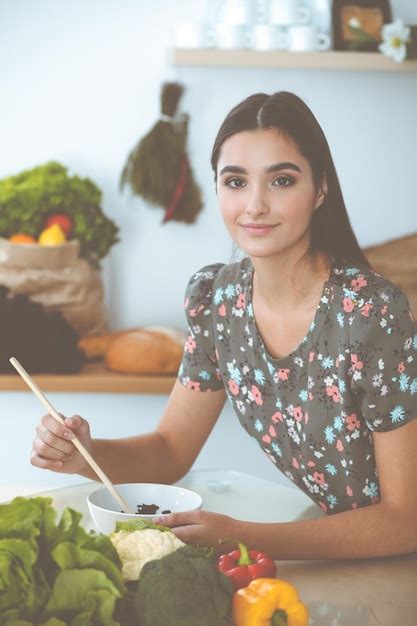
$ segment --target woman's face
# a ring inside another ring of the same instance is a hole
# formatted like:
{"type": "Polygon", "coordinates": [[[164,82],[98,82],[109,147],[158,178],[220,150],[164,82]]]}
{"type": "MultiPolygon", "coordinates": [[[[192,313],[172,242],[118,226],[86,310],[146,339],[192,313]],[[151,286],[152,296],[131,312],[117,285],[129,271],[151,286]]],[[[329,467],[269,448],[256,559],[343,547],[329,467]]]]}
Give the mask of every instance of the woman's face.
{"type": "Polygon", "coordinates": [[[254,257],[264,257],[279,254],[295,246],[308,247],[311,220],[315,209],[322,204],[327,190],[325,186],[317,192],[314,186],[310,164],[300,153],[293,143],[275,129],[245,131],[235,134],[224,142],[221,148],[217,168],[217,191],[220,209],[229,233],[237,245],[247,254],[254,257]]]}

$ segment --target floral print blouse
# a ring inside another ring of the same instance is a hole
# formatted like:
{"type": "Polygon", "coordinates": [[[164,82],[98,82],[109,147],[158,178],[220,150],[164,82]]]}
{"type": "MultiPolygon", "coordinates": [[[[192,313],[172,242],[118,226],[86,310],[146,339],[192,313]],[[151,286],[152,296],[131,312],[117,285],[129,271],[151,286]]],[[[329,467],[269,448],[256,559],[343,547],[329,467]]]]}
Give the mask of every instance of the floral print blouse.
{"type": "Polygon", "coordinates": [[[417,417],[417,331],[408,302],[403,292],[385,278],[368,268],[332,266],[329,280],[324,284],[321,298],[309,330],[300,345],[288,356],[279,360],[269,354],[257,329],[252,306],[252,287],[253,267],[249,257],[228,265],[218,263],[206,266],[192,276],[186,289],[185,308],[189,327],[178,377],[183,385],[197,392],[206,392],[224,389],[243,427],[281,471],[327,513],[335,513],[376,503],[379,499],[379,485],[371,432],[396,429],[417,417]]]}

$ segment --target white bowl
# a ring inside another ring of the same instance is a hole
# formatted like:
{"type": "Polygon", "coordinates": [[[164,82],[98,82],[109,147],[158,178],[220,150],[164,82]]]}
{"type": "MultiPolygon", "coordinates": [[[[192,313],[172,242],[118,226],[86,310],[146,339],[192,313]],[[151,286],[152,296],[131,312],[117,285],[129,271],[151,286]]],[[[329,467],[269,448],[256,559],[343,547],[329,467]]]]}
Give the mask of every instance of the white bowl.
{"type": "Polygon", "coordinates": [[[200,509],[202,505],[202,500],[201,496],[190,490],[173,485],[145,483],[116,484],[117,491],[133,511],[137,511],[137,506],[143,504],[154,504],[160,506],[155,514],[136,514],[120,512],[120,507],[106,487],[102,487],[90,493],[87,498],[88,507],[93,521],[98,531],[108,535],[114,531],[116,522],[137,519],[145,519],[152,520],[158,518],[164,518],[167,514],[161,514],[167,509],[174,513],[200,509]]]}

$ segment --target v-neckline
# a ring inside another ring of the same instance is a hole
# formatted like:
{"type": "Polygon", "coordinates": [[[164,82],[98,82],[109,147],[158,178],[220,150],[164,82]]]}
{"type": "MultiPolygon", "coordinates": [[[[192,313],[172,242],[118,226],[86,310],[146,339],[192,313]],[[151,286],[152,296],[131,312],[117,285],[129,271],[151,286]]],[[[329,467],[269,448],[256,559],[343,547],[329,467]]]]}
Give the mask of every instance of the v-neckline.
{"type": "Polygon", "coordinates": [[[248,312],[249,322],[248,324],[251,329],[251,334],[255,337],[257,344],[261,346],[262,351],[267,359],[281,369],[291,362],[298,356],[302,358],[305,353],[313,347],[321,331],[327,316],[332,298],[332,291],[334,284],[334,262],[332,259],[330,269],[329,278],[324,282],[319,302],[312,320],[306,334],[298,346],[287,355],[282,357],[275,357],[269,353],[262,336],[258,328],[255,317],[252,298],[253,292],[253,282],[254,270],[250,257],[244,259],[246,266],[244,275],[245,279],[245,290],[246,294],[245,299],[247,304],[246,309],[248,312]]]}

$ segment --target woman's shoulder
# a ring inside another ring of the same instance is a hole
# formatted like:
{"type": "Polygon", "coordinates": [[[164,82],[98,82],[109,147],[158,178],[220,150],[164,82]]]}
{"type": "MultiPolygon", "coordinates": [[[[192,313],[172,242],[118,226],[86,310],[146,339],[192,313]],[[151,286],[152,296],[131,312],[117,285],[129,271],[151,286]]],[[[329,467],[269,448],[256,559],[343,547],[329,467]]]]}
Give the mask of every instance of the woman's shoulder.
{"type": "Polygon", "coordinates": [[[343,326],[350,326],[352,335],[364,338],[367,335],[369,341],[376,334],[391,334],[396,331],[405,335],[413,334],[415,325],[412,311],[405,293],[389,279],[371,268],[357,265],[350,265],[333,269],[333,277],[337,287],[333,301],[339,324],[343,326]]]}
{"type": "Polygon", "coordinates": [[[248,259],[246,258],[240,261],[228,264],[220,263],[213,263],[204,266],[192,274],[188,282],[186,289],[186,298],[203,302],[207,305],[212,299],[215,292],[219,289],[224,289],[230,284],[234,284],[239,282],[245,274],[248,268],[248,259]]]}

